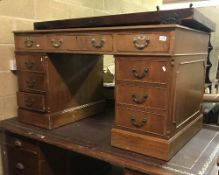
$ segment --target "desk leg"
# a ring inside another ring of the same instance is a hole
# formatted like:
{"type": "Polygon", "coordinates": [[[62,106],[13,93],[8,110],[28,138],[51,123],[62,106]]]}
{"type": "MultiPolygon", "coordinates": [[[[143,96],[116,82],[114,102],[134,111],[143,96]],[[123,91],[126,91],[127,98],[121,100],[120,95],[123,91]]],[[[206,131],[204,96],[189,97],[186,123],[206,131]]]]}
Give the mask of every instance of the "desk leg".
{"type": "Polygon", "coordinates": [[[124,175],[145,175],[147,174],[137,172],[129,169],[125,169],[124,171],[124,175]]]}

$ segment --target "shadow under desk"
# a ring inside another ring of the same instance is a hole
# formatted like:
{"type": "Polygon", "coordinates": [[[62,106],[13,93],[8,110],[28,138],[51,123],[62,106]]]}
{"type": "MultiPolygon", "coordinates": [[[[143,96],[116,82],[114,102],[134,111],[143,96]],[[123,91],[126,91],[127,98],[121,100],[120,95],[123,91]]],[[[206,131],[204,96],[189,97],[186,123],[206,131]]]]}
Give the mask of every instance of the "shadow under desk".
{"type": "MultiPolygon", "coordinates": [[[[71,124],[69,124],[59,128],[51,130],[44,129],[19,122],[17,118],[8,119],[2,122],[2,126],[4,133],[10,132],[15,134],[19,137],[30,139],[34,142],[47,145],[54,146],[60,149],[85,155],[111,164],[122,168],[149,174],[177,174],[204,175],[208,174],[216,163],[216,159],[219,154],[219,133],[218,127],[212,127],[205,125],[173,158],[167,162],[132,152],[112,147],[110,143],[111,137],[111,130],[114,119],[114,108],[108,108],[104,113],[87,118],[71,124]]],[[[119,175],[124,173],[120,169],[116,168],[117,173],[113,173],[113,175],[119,175]]],[[[4,137],[3,142],[4,144],[4,137]]]]}

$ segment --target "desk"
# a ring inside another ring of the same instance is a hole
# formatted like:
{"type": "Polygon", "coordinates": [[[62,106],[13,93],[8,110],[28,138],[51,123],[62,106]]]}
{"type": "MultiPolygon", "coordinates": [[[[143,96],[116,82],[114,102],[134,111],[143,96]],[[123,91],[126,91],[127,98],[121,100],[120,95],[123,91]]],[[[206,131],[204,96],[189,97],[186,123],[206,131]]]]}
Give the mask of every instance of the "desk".
{"type": "MultiPolygon", "coordinates": [[[[15,31],[15,50],[18,67],[18,81],[19,85],[18,100],[18,117],[21,122],[49,129],[53,129],[68,124],[104,111],[105,101],[103,97],[102,78],[102,55],[107,54],[114,55],[116,71],[115,86],[115,119],[111,134],[111,145],[123,149],[168,161],[173,157],[186,142],[202,128],[202,115],[200,111],[200,105],[203,96],[205,67],[208,55],[209,31],[212,27],[208,28],[192,9],[179,11],[146,13],[140,14],[124,15],[130,23],[125,22],[118,26],[115,20],[110,25],[105,23],[108,19],[113,19],[121,20],[121,16],[74,20],[76,27],[60,29],[53,29],[55,23],[47,22],[52,29],[46,30],[15,31]],[[194,28],[178,25],[185,20],[187,25],[194,28]],[[85,21],[90,22],[87,27],[85,21]],[[82,25],[78,26],[80,20],[82,25]],[[147,18],[139,18],[141,16],[147,18]]],[[[64,25],[67,21],[62,21],[64,25]]]]}
{"type": "MultiPolygon", "coordinates": [[[[136,175],[134,171],[160,175],[172,175],[177,174],[188,175],[207,175],[208,173],[216,163],[216,160],[219,153],[219,137],[218,128],[205,127],[182,148],[171,160],[167,162],[120,149],[110,146],[111,132],[114,119],[114,109],[107,108],[107,110],[104,114],[93,116],[71,124],[52,130],[42,129],[19,122],[17,118],[10,119],[3,122],[4,131],[9,131],[23,137],[32,139],[38,143],[44,143],[52,146],[56,146],[64,150],[68,150],[71,152],[75,152],[105,161],[128,170],[127,175],[136,175]]],[[[3,156],[7,156],[4,153],[3,156]]]]}

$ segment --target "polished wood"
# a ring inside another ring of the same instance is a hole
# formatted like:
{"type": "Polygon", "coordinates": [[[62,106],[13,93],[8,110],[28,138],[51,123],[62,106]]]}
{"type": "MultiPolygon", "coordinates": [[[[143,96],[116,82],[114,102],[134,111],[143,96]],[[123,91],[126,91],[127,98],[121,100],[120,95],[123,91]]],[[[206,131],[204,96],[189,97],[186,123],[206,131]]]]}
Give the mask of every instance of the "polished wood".
{"type": "Polygon", "coordinates": [[[107,16],[96,17],[92,17],[73,19],[56,20],[52,21],[36,22],[34,24],[34,29],[38,30],[53,29],[76,28],[88,27],[119,26],[144,25],[166,23],[171,23],[182,24],[182,25],[201,30],[208,31],[206,32],[214,31],[216,27],[214,23],[208,19],[203,15],[196,9],[187,8],[189,9],[182,9],[162,11],[150,12],[143,12],[137,13],[123,14],[107,16]]]}
{"type": "MultiPolygon", "coordinates": [[[[21,108],[18,113],[21,121],[31,124],[50,129],[61,126],[61,125],[76,121],[104,110],[103,90],[102,85],[103,80],[101,72],[102,72],[103,63],[102,56],[95,55],[89,56],[83,55],[79,55],[61,54],[63,55],[34,53],[28,51],[15,54],[16,55],[18,66],[18,79],[19,91],[17,96],[18,106],[21,108]],[[86,77],[89,73],[89,78],[86,77]],[[80,58],[80,61],[77,59],[80,58]]],[[[19,46],[19,42],[15,44],[19,46]]]]}
{"type": "MultiPolygon", "coordinates": [[[[200,116],[184,128],[173,137],[168,140],[154,137],[153,136],[140,134],[136,132],[131,132],[122,128],[121,129],[113,128],[112,131],[112,137],[111,144],[116,146],[117,147],[143,154],[154,157],[164,160],[170,160],[179,149],[193,136],[199,131],[202,126],[202,116],[200,116]]],[[[151,125],[155,127],[156,128],[150,128],[150,125],[146,126],[151,130],[147,129],[148,132],[155,134],[160,134],[161,135],[163,131],[161,130],[164,129],[159,127],[162,126],[162,121],[159,123],[155,125],[155,124],[150,121],[149,121],[151,125]],[[160,130],[156,129],[159,128],[160,130]]],[[[150,117],[152,116],[147,115],[150,117]]]]}
{"type": "MultiPolygon", "coordinates": [[[[25,100],[24,97],[18,98],[20,108],[18,113],[21,121],[43,127],[51,128],[59,126],[84,118],[85,114],[89,116],[102,111],[104,106],[102,92],[102,54],[114,54],[116,61],[116,76],[115,80],[116,84],[115,96],[116,102],[116,116],[115,123],[112,133],[112,145],[121,148],[166,160],[168,160],[202,127],[193,123],[200,118],[200,111],[199,107],[203,97],[205,65],[208,52],[208,48],[209,34],[204,32],[178,25],[168,25],[155,25],[116,27],[84,28],[49,30],[19,31],[15,32],[15,41],[20,49],[16,49],[16,55],[34,54],[44,56],[45,68],[45,78],[47,86],[47,91],[43,94],[43,87],[34,87],[42,92],[40,95],[41,99],[45,99],[45,106],[42,100],[35,105],[42,105],[29,107],[33,97],[28,97],[29,100],[25,100]],[[185,127],[191,126],[193,134],[182,134],[182,137],[178,137],[185,127]],[[38,54],[35,48],[41,40],[45,41],[43,50],[38,54]],[[145,140],[153,142],[156,146],[156,150],[152,151],[148,148],[145,140]],[[138,147],[132,146],[132,141],[138,138],[138,147]],[[182,140],[173,148],[171,143],[177,143],[178,138],[182,140]],[[33,113],[34,109],[40,111],[45,113],[33,113]],[[24,106],[27,106],[28,110],[24,110],[24,106]],[[33,44],[29,46],[30,39],[33,44]],[[163,152],[158,152],[161,147],[163,152]],[[165,144],[161,145],[159,140],[165,144]]],[[[30,90],[26,87],[31,84],[30,79],[31,75],[37,83],[39,75],[35,71],[34,75],[30,74],[20,77],[23,83],[22,89],[30,90]]],[[[28,95],[26,91],[24,95],[28,95]]]]}
{"type": "MultiPolygon", "coordinates": [[[[112,130],[111,144],[114,146],[154,157],[165,160],[169,160],[177,151],[181,147],[201,128],[200,105],[202,101],[203,95],[205,71],[205,64],[207,56],[209,34],[199,32],[180,29],[168,31],[164,35],[161,31],[159,37],[154,41],[155,43],[164,42],[170,56],[167,56],[163,50],[157,51],[156,47],[160,48],[159,44],[153,47],[154,50],[149,51],[150,55],[140,56],[130,56],[116,55],[116,85],[115,89],[116,101],[116,116],[114,128],[112,130]],[[187,131],[183,130],[187,127],[187,131]]],[[[143,47],[146,41],[145,38],[139,38],[138,46],[143,47]]],[[[146,54],[150,44],[149,42],[145,50],[141,49],[146,54]]],[[[128,42],[123,45],[125,48],[128,42]]]]}

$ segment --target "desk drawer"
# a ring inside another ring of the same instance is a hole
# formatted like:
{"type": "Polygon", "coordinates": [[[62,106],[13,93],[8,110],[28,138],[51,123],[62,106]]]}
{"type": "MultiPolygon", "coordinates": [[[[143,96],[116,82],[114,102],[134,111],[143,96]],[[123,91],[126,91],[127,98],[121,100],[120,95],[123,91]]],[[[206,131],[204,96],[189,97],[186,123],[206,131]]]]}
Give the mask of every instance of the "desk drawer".
{"type": "Polygon", "coordinates": [[[41,50],[45,48],[45,39],[44,35],[32,34],[30,35],[15,35],[15,46],[16,50],[41,50]]]}
{"type": "Polygon", "coordinates": [[[39,148],[35,141],[15,135],[11,133],[7,133],[5,138],[6,140],[6,144],[17,149],[28,151],[34,154],[38,154],[39,152],[39,148]]]}
{"type": "Polygon", "coordinates": [[[87,51],[113,51],[113,47],[112,36],[110,35],[79,35],[75,36],[69,36],[68,39],[68,44],[69,42],[67,49],[70,50],[87,51]]]}
{"type": "Polygon", "coordinates": [[[43,95],[27,93],[19,92],[17,94],[18,106],[22,108],[28,109],[36,111],[45,112],[46,107],[45,106],[45,96],[43,95]]]}
{"type": "Polygon", "coordinates": [[[44,92],[46,91],[46,87],[45,76],[44,74],[28,72],[20,71],[18,73],[18,78],[19,90],[22,91],[39,91],[44,92]]]}
{"type": "Polygon", "coordinates": [[[116,65],[116,80],[132,81],[145,82],[149,82],[165,84],[168,82],[169,69],[169,65],[167,61],[157,60],[153,60],[148,58],[142,57],[126,57],[128,58],[122,57],[118,57],[115,59],[116,65]]]}
{"type": "Polygon", "coordinates": [[[124,107],[121,105],[116,107],[116,118],[115,122],[117,126],[125,127],[133,130],[146,132],[159,135],[163,135],[164,133],[164,127],[165,117],[161,115],[158,115],[151,113],[139,110],[138,110],[135,108],[130,108],[124,107]]]}
{"type": "Polygon", "coordinates": [[[68,39],[72,37],[70,36],[68,36],[60,34],[50,34],[46,36],[47,44],[47,49],[52,50],[66,50],[67,46],[68,48],[68,43],[69,45],[73,44],[71,42],[73,42],[74,42],[74,38],[70,43],[70,39],[68,39]]]}
{"type": "Polygon", "coordinates": [[[7,146],[8,162],[9,175],[39,175],[39,160],[38,155],[33,154],[27,151],[20,150],[16,148],[9,146],[7,146]]]}
{"type": "Polygon", "coordinates": [[[128,84],[123,83],[121,84],[117,84],[116,91],[116,97],[117,103],[124,104],[136,105],[140,107],[152,108],[157,109],[166,109],[167,107],[167,89],[153,86],[144,85],[128,84]]]}
{"type": "Polygon", "coordinates": [[[25,71],[42,72],[42,73],[45,72],[45,61],[47,58],[47,56],[45,55],[37,55],[31,54],[33,55],[23,54],[16,54],[16,59],[17,69],[20,70],[25,71]]]}
{"type": "Polygon", "coordinates": [[[126,34],[117,34],[114,39],[115,41],[115,50],[119,52],[139,52],[158,53],[167,53],[169,52],[170,42],[170,37],[169,33],[164,33],[146,33],[126,34]]]}

